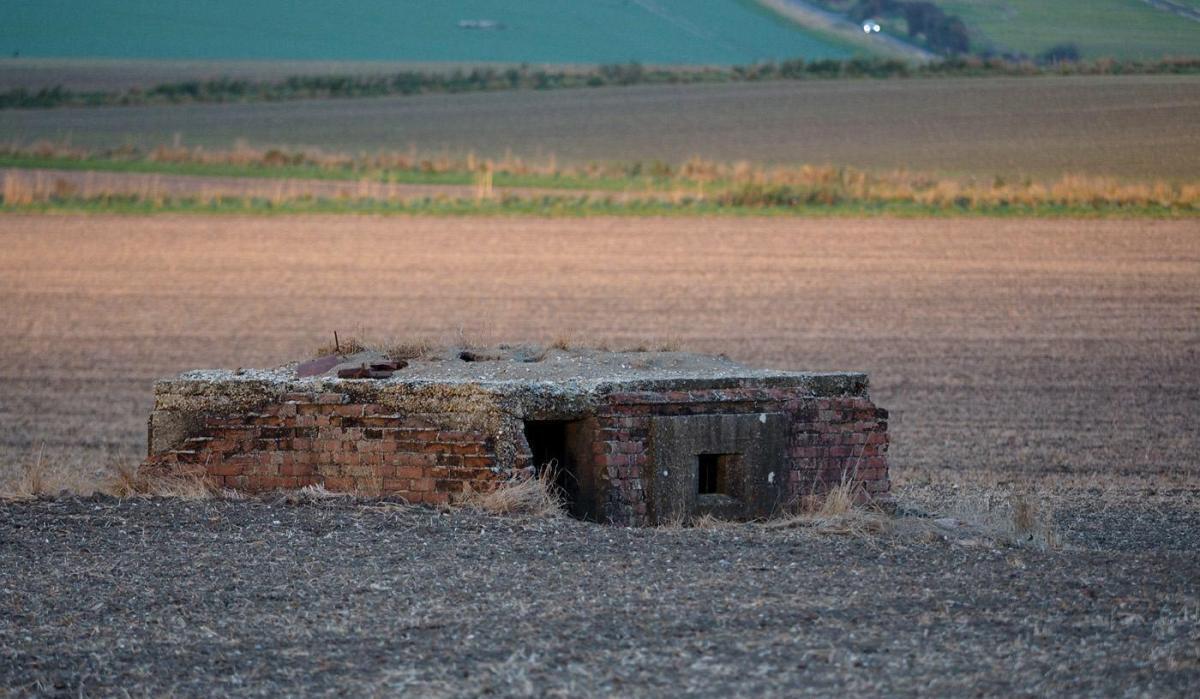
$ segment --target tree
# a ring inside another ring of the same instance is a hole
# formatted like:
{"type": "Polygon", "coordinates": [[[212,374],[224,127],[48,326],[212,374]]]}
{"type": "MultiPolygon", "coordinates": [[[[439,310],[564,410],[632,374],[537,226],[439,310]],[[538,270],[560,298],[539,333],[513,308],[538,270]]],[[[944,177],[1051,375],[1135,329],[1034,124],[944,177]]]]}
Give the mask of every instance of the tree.
{"type": "Polygon", "coordinates": [[[1080,60],[1081,56],[1078,46],[1072,43],[1062,43],[1054,46],[1038,55],[1038,62],[1044,64],[1054,64],[1066,62],[1076,62],[1080,60]]]}

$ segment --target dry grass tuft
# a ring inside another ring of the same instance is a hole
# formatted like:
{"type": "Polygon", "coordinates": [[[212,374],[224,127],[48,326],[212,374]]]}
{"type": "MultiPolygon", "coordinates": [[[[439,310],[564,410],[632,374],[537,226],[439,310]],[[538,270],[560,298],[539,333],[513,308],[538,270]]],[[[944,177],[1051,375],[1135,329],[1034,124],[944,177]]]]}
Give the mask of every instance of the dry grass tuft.
{"type": "Polygon", "coordinates": [[[555,517],[563,514],[563,501],[555,482],[555,468],[549,464],[540,474],[517,478],[503,483],[491,491],[484,492],[466,491],[458,504],[462,506],[494,514],[521,514],[539,517],[555,517]]]}
{"type": "MultiPolygon", "coordinates": [[[[670,337],[658,340],[647,338],[640,339],[628,344],[621,346],[620,351],[630,353],[669,352],[676,352],[681,351],[683,343],[681,339],[677,337],[670,337]]],[[[577,346],[586,346],[579,343],[576,343],[577,346]]]]}
{"type": "Polygon", "coordinates": [[[1054,549],[1060,545],[1054,520],[1054,512],[1048,500],[1036,498],[1030,492],[1012,492],[1007,499],[1007,507],[1003,508],[1000,513],[1002,526],[1000,531],[1011,543],[1030,546],[1041,549],[1054,549]]]}
{"type": "Polygon", "coordinates": [[[364,331],[339,339],[337,345],[331,342],[318,347],[313,354],[318,357],[339,354],[346,355],[366,351],[378,352],[396,360],[431,359],[447,349],[451,345],[458,341],[460,334],[440,340],[431,336],[395,337],[372,337],[364,331]]]}
{"type": "MultiPolygon", "coordinates": [[[[60,157],[80,161],[91,157],[102,161],[244,166],[250,163],[266,170],[303,164],[314,171],[339,171],[344,179],[265,178],[231,185],[199,181],[185,191],[154,174],[89,171],[86,175],[10,169],[4,176],[0,194],[6,207],[69,201],[102,204],[138,202],[160,208],[168,204],[223,201],[248,205],[263,199],[276,206],[331,197],[345,201],[405,203],[419,199],[414,190],[394,182],[399,173],[455,173],[472,176],[475,186],[464,191],[456,187],[442,192],[447,201],[496,201],[492,174],[549,176],[573,185],[556,193],[590,202],[663,203],[765,208],[848,204],[920,206],[940,210],[1008,211],[1023,208],[1132,209],[1158,207],[1193,213],[1200,204],[1200,182],[1191,177],[1177,179],[1152,178],[1132,179],[1070,172],[1052,178],[955,176],[905,170],[889,171],[830,165],[771,166],[692,159],[678,166],[662,164],[657,186],[646,179],[640,163],[612,163],[597,170],[558,166],[556,160],[536,168],[518,159],[479,168],[474,159],[424,159],[417,163],[403,156],[296,153],[282,157],[279,152],[241,148],[227,152],[182,149],[119,153],[110,151],[88,154],[70,146],[45,145],[26,148],[0,143],[0,157],[60,157]],[[622,195],[594,186],[593,177],[626,182],[622,195]]],[[[547,196],[537,189],[505,188],[498,200],[535,202],[547,196]]]]}
{"type": "Polygon", "coordinates": [[[661,341],[658,346],[658,351],[665,352],[678,352],[683,350],[683,340],[677,336],[672,336],[661,341]]]}
{"type": "Polygon", "coordinates": [[[375,337],[363,330],[340,339],[337,345],[330,343],[319,346],[313,354],[318,357],[339,353],[345,355],[362,351],[378,352],[396,360],[436,360],[456,358],[472,361],[502,360],[511,354],[521,355],[524,361],[541,362],[551,349],[563,351],[617,351],[632,354],[681,351],[681,340],[673,337],[658,340],[642,339],[628,344],[616,345],[594,338],[587,340],[568,335],[555,336],[547,345],[512,344],[496,341],[496,332],[468,332],[461,327],[443,334],[440,338],[430,335],[421,335],[397,338],[375,337]]]}
{"type": "Polygon", "coordinates": [[[716,517],[709,513],[706,513],[694,519],[689,523],[691,528],[700,529],[725,529],[741,525],[743,523],[723,519],[716,517]]]}
{"type": "Polygon", "coordinates": [[[40,452],[24,463],[8,469],[6,475],[0,477],[0,500],[28,500],[42,497],[107,495],[120,498],[141,497],[170,497],[194,500],[214,497],[222,493],[201,474],[155,474],[142,472],[138,466],[124,461],[111,461],[98,470],[88,470],[78,463],[61,460],[46,460],[40,452]]]}
{"type": "Polygon", "coordinates": [[[311,505],[330,504],[352,500],[356,497],[356,493],[329,490],[320,484],[313,484],[286,493],[283,499],[287,504],[296,505],[307,504],[311,505]]]}
{"type": "MultiPolygon", "coordinates": [[[[706,514],[696,518],[688,518],[681,515],[660,524],[657,529],[676,530],[687,528],[718,529],[739,526],[758,526],[770,530],[803,528],[824,534],[864,538],[885,534],[927,541],[945,541],[962,546],[993,546],[997,544],[1052,549],[1060,545],[1053,521],[1053,511],[1046,500],[1037,498],[1027,492],[957,488],[937,501],[934,516],[914,518],[892,516],[871,502],[861,491],[861,487],[848,478],[821,495],[813,494],[800,499],[790,513],[753,524],[722,520],[706,514]]],[[[935,504],[927,496],[919,498],[920,505],[927,507],[935,504]]]]}
{"type": "Polygon", "coordinates": [[[169,497],[190,500],[210,499],[221,493],[202,473],[167,474],[151,474],[143,473],[138,466],[125,463],[112,464],[112,474],[94,491],[119,498],[139,497],[169,497]]]}
{"type": "Polygon", "coordinates": [[[352,494],[344,492],[330,491],[321,484],[313,484],[301,488],[296,492],[299,497],[310,500],[318,501],[334,499],[342,499],[352,497],[352,494]]]}
{"type": "Polygon", "coordinates": [[[846,478],[823,495],[811,495],[801,499],[798,505],[798,512],[792,515],[766,521],[760,525],[768,529],[810,528],[822,533],[860,537],[880,534],[891,530],[891,519],[877,507],[865,504],[868,500],[861,491],[861,486],[846,478]]]}
{"type": "Polygon", "coordinates": [[[441,349],[441,344],[431,338],[419,337],[385,343],[384,353],[389,357],[396,360],[410,360],[428,358],[441,349]]]}
{"type": "Polygon", "coordinates": [[[335,340],[317,347],[314,352],[314,357],[322,357],[337,354],[342,355],[346,355],[369,350],[371,347],[365,342],[354,336],[347,337],[339,337],[335,340]]]}
{"type": "Polygon", "coordinates": [[[102,491],[106,482],[106,469],[99,472],[90,469],[80,459],[71,460],[59,458],[45,458],[44,449],[39,448],[36,453],[13,460],[4,459],[0,466],[0,500],[24,500],[68,494],[87,496],[102,491]]]}
{"type": "MultiPolygon", "coordinates": [[[[1006,545],[1031,547],[1044,550],[1059,548],[1060,542],[1054,518],[1053,494],[1033,491],[1027,487],[983,482],[965,477],[953,481],[930,484],[903,486],[897,490],[900,497],[935,515],[923,521],[931,526],[932,533],[958,541],[977,542],[986,541],[1006,545]]],[[[1072,496],[1077,497],[1081,491],[1075,490],[1072,496]]]]}
{"type": "Polygon", "coordinates": [[[706,513],[696,517],[689,517],[679,513],[657,525],[658,530],[701,529],[722,529],[744,526],[758,526],[771,530],[797,528],[810,528],[823,533],[854,536],[865,536],[879,534],[889,530],[891,518],[876,506],[870,505],[858,485],[847,479],[823,495],[810,495],[799,500],[795,506],[765,521],[749,522],[725,520],[706,513]]]}

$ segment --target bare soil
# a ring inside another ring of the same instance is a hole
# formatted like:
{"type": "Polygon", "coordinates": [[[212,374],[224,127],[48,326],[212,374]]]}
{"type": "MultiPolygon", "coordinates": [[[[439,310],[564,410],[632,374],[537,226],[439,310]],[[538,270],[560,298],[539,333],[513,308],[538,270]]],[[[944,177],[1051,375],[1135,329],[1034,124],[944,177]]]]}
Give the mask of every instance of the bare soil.
{"type": "MultiPolygon", "coordinates": [[[[705,529],[622,530],[565,519],[511,519],[382,504],[141,500],[100,499],[47,501],[0,506],[0,682],[16,695],[364,695],[637,696],[952,695],[1194,696],[1200,689],[1200,635],[1196,583],[1200,570],[1193,548],[1176,548],[1155,517],[1154,546],[1124,549],[1089,533],[1095,512],[1063,523],[1069,548],[1046,552],[1009,546],[963,545],[936,538],[839,539],[804,529],[769,530],[755,524],[705,529]]],[[[1175,512],[1178,526],[1195,531],[1200,517],[1175,512]]],[[[1146,524],[1124,516],[1125,530],[1146,524]]]]}
{"type": "Polygon", "coordinates": [[[557,156],[559,162],[661,160],[675,165],[691,158],[778,164],[832,164],[882,170],[901,169],[961,175],[1052,178],[1067,173],[1153,178],[1195,178],[1200,160],[1200,76],[1097,76],[1083,77],[782,82],[678,86],[657,86],[269,103],[0,111],[0,132],[5,140],[27,144],[43,138],[92,147],[181,143],[226,149],[242,138],[255,145],[307,146],[346,152],[410,149],[501,157],[508,151],[535,161],[557,156]]]}
{"type": "Polygon", "coordinates": [[[567,220],[351,217],[308,218],[11,216],[0,218],[0,447],[17,460],[44,448],[46,454],[141,455],[154,380],[190,369],[272,366],[310,356],[337,332],[386,343],[428,339],[441,343],[498,342],[677,348],[729,357],[750,366],[802,371],[868,371],[875,401],[892,410],[895,470],[1077,475],[1166,474],[1194,477],[1200,467],[1195,416],[1200,414],[1200,232],[1193,221],[634,219],[567,220]]]}
{"type": "Polygon", "coordinates": [[[600,344],[619,349],[666,344],[784,370],[869,370],[874,400],[892,410],[893,470],[900,513],[878,529],[769,528],[761,524],[626,530],[554,518],[512,518],[347,500],[54,499],[0,504],[0,688],[17,695],[185,695],[372,694],[627,695],[966,694],[1195,696],[1200,689],[1200,467],[1195,418],[1200,412],[1200,232],[1193,221],[650,219],[569,220],[345,217],[291,218],[0,216],[0,441],[9,475],[36,457],[93,470],[109,454],[140,454],[153,379],[198,367],[270,366],[308,356],[338,333],[389,342],[600,344]]]}

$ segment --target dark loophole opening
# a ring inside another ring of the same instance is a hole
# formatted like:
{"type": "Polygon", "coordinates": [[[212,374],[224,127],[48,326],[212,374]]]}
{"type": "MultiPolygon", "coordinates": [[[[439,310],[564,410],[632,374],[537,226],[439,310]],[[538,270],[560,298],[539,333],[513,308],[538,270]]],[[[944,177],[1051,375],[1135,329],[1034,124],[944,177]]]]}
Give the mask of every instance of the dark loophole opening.
{"type": "Polygon", "coordinates": [[[585,435],[578,422],[555,420],[541,420],[524,422],[525,437],[532,454],[533,464],[539,477],[543,476],[548,470],[552,470],[554,486],[563,500],[568,512],[579,519],[588,517],[591,495],[581,481],[578,466],[582,454],[587,447],[584,443],[585,435]]]}
{"type": "Polygon", "coordinates": [[[698,477],[697,482],[699,495],[729,495],[729,467],[731,463],[739,455],[733,454],[698,454],[698,477]]]}

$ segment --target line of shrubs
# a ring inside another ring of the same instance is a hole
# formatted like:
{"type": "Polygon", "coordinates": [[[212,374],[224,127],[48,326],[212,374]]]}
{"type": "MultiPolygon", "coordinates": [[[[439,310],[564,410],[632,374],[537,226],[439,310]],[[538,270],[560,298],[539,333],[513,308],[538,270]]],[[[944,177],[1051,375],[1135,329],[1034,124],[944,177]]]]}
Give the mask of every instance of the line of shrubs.
{"type": "Polygon", "coordinates": [[[407,71],[384,75],[331,75],[295,76],[276,81],[254,81],[224,77],[210,80],[191,80],[159,84],[147,89],[134,88],[123,91],[73,91],[60,86],[37,89],[16,88],[0,93],[0,109],[208,102],[276,101],[312,98],[339,98],[512,90],[540,90],[624,85],[777,80],[978,76],[1018,76],[1064,74],[1161,74],[1200,73],[1200,57],[1148,61],[1103,59],[1090,61],[1059,60],[1049,65],[1027,61],[959,56],[919,65],[895,59],[857,57],[846,60],[790,60],[724,68],[654,68],[635,63],[599,66],[589,70],[550,70],[526,67],[504,69],[484,68],[443,73],[407,71]]]}

